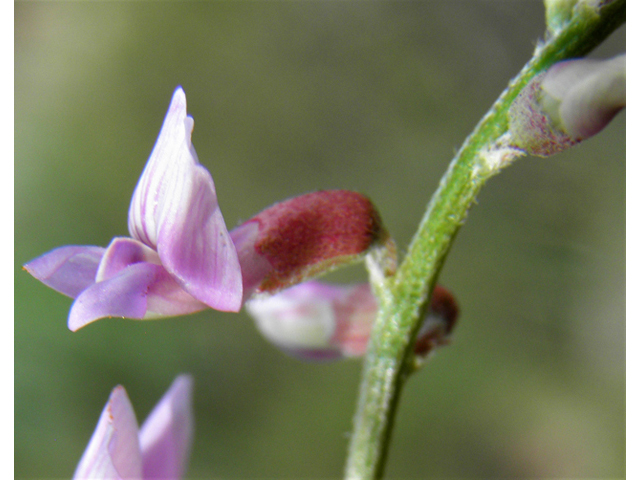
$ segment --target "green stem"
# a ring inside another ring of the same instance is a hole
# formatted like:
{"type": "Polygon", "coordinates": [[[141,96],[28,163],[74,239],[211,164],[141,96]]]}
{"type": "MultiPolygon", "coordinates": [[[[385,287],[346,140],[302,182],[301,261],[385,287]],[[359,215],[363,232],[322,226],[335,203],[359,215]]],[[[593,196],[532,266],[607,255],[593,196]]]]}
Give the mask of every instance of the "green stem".
{"type": "Polygon", "coordinates": [[[623,23],[626,17],[626,0],[607,1],[598,14],[594,7],[583,6],[577,9],[572,19],[535,50],[533,57],[495,103],[465,142],[451,163],[430,203],[404,260],[392,281],[386,282],[389,287],[379,298],[380,308],[373,330],[366,357],[346,469],[346,479],[374,479],[382,476],[394,418],[401,390],[414,365],[412,347],[423,309],[427,304],[438,275],[457,232],[484,183],[500,169],[522,153],[501,145],[500,138],[508,132],[508,108],[524,86],[537,74],[559,61],[585,55],[623,23]]]}

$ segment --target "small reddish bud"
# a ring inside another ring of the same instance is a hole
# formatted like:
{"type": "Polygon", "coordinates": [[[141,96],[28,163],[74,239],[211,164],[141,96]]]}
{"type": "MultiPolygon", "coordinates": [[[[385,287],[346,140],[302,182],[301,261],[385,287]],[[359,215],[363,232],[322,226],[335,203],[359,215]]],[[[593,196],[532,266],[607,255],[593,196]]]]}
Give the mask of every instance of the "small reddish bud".
{"type": "Polygon", "coordinates": [[[273,293],[340,266],[362,258],[374,244],[389,242],[389,238],[376,209],[368,198],[358,193],[344,190],[312,192],[277,204],[265,210],[232,231],[231,235],[239,255],[243,276],[244,299],[248,298],[254,292],[264,292],[273,293]]]}
{"type": "Polygon", "coordinates": [[[459,309],[454,297],[450,292],[440,285],[436,285],[434,289],[425,319],[418,333],[414,349],[415,354],[424,357],[430,353],[435,348],[441,346],[448,345],[450,340],[450,335],[456,323],[459,313],[459,309]]]}

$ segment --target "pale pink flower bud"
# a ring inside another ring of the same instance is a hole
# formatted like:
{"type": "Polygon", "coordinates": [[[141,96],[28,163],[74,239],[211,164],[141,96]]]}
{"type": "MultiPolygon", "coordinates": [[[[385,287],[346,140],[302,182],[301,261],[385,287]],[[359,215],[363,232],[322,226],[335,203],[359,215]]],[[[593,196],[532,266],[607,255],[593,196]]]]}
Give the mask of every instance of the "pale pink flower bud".
{"type": "Polygon", "coordinates": [[[547,71],[535,76],[513,102],[509,112],[509,123],[512,145],[522,149],[531,155],[546,156],[559,152],[594,135],[604,128],[626,104],[626,58],[624,54],[608,60],[578,59],[557,63],[547,71]]]}

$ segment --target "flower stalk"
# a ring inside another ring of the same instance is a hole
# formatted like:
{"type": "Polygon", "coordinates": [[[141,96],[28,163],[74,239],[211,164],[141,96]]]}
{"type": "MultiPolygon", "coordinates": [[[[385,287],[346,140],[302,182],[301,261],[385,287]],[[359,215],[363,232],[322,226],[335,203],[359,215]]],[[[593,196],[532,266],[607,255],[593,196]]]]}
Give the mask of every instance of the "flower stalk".
{"type": "Polygon", "coordinates": [[[413,346],[419,327],[421,315],[429,301],[439,273],[458,230],[486,180],[525,152],[509,146],[508,111],[512,102],[533,77],[559,61],[584,55],[589,52],[624,22],[626,17],[626,0],[615,0],[604,2],[577,2],[570,20],[548,31],[546,40],[537,47],[532,58],[512,81],[467,139],[452,161],[429,205],[405,257],[392,281],[385,282],[388,288],[378,299],[380,308],[373,329],[367,351],[345,473],[345,479],[373,479],[382,477],[396,409],[402,389],[415,364],[413,346]]]}

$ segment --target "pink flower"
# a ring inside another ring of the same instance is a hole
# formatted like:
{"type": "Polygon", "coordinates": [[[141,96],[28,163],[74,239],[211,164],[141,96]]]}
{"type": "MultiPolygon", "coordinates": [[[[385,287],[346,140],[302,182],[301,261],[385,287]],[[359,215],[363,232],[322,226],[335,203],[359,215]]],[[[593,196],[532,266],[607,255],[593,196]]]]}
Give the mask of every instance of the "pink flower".
{"type": "Polygon", "coordinates": [[[75,471],[74,480],[93,479],[97,480],[116,479],[180,479],[184,477],[190,452],[193,433],[192,394],[192,378],[187,375],[180,375],[174,382],[139,430],[134,412],[126,392],[122,386],[117,386],[113,391],[101,415],[93,435],[75,471]]]}
{"type": "Polygon", "coordinates": [[[73,331],[101,317],[117,316],[139,319],[190,313],[209,307],[219,310],[238,311],[242,304],[242,283],[241,270],[237,254],[219,208],[211,175],[198,161],[191,142],[193,119],[186,114],[186,97],[179,87],[174,94],[158,139],[134,193],[129,212],[129,230],[132,238],[115,237],[107,248],[91,246],[69,246],[56,249],[26,264],[24,268],[35,277],[55,290],[76,299],[70,311],[68,326],[73,331]]]}

